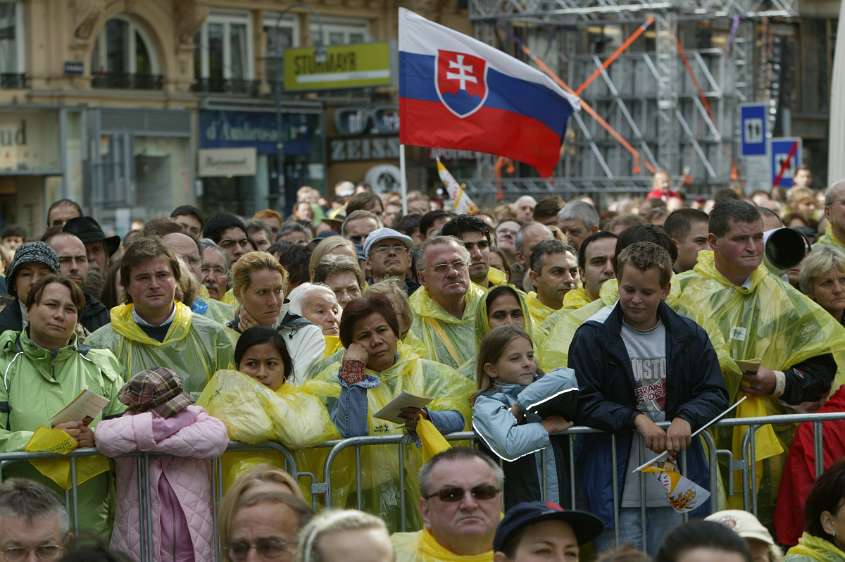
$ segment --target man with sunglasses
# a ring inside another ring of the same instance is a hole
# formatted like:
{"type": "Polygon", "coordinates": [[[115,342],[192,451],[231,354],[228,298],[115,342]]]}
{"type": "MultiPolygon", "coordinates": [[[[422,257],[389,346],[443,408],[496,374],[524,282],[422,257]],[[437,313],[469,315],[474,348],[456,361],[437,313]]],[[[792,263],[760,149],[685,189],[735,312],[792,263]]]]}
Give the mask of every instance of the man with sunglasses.
{"type": "Polygon", "coordinates": [[[68,514],[63,504],[55,494],[44,486],[30,480],[13,478],[0,484],[0,559],[12,562],[21,562],[36,559],[44,562],[58,560],[64,554],[72,539],[72,535],[69,531],[69,523],[68,514]]]}
{"type": "Polygon", "coordinates": [[[413,293],[409,300],[414,316],[410,331],[405,340],[424,358],[440,362],[457,369],[474,358],[476,351],[475,324],[476,311],[485,293],[484,289],[470,282],[469,270],[470,256],[460,239],[450,236],[437,236],[425,241],[416,255],[416,266],[421,287],[413,293]]]}
{"type": "Polygon", "coordinates": [[[422,467],[420,474],[421,499],[419,504],[425,529],[414,533],[394,533],[391,538],[396,552],[396,562],[480,562],[493,560],[492,545],[503,504],[501,491],[504,484],[504,475],[500,467],[489,457],[474,449],[455,447],[436,455],[422,467]]]}
{"type": "Polygon", "coordinates": [[[468,215],[457,215],[442,227],[441,231],[443,235],[453,236],[463,241],[465,247],[470,255],[469,273],[472,281],[480,286],[485,288],[506,283],[508,278],[505,273],[490,267],[489,260],[491,245],[491,238],[490,227],[479,218],[468,215]]]}

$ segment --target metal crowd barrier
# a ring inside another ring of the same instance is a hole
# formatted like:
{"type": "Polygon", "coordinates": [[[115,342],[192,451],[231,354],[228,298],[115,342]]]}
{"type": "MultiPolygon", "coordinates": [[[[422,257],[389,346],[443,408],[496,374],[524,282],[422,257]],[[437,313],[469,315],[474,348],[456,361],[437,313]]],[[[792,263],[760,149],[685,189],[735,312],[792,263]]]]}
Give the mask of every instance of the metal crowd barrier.
{"type": "MultiPolygon", "coordinates": [[[[396,530],[407,530],[405,448],[416,446],[407,435],[384,436],[364,436],[326,442],[314,448],[328,450],[323,466],[323,480],[313,473],[299,470],[293,452],[278,443],[253,445],[230,442],[227,452],[270,451],[278,453],[282,466],[300,483],[307,478],[314,510],[323,507],[348,507],[335,504],[332,471],[342,451],[352,448],[354,452],[355,493],[353,507],[366,509],[362,479],[361,453],[364,447],[396,446],[398,455],[401,528],[396,530]]],[[[756,433],[764,425],[789,425],[807,422],[813,423],[813,442],[816,478],[824,471],[824,445],[823,422],[845,420],[845,412],[832,413],[781,415],[761,417],[723,419],[714,426],[719,428],[748,427],[742,445],[742,456],[735,459],[732,450],[717,449],[714,437],[707,430],[700,435],[706,445],[710,475],[709,491],[714,501],[718,493],[719,456],[728,458],[725,490],[729,497],[735,494],[734,472],[741,472],[744,508],[756,515],[758,511],[756,463],[748,459],[756,459],[756,433]]],[[[6,468],[11,464],[42,459],[62,459],[70,461],[70,489],[64,493],[72,532],[79,535],[79,493],[77,479],[77,460],[98,454],[96,449],[78,449],[67,455],[21,452],[0,453],[0,481],[4,478],[6,468]]],[[[154,453],[138,453],[128,456],[136,458],[141,541],[138,562],[153,562],[157,555],[152,550],[153,527],[149,462],[154,453]]],[[[568,439],[571,508],[577,509],[577,473],[575,469],[575,439],[580,435],[604,433],[590,427],[574,427],[558,434],[568,439]]],[[[218,508],[223,495],[223,464],[220,457],[212,461],[212,480],[214,535],[212,544],[222,547],[217,533],[218,508]]],[[[619,474],[616,469],[616,435],[611,435],[611,451],[615,539],[619,541],[621,502],[618,491],[619,474]]],[[[641,536],[646,537],[645,478],[640,478],[641,536]]],[[[462,432],[445,436],[451,442],[474,443],[474,433],[462,432]]],[[[646,459],[643,439],[634,431],[640,460],[646,459]]],[[[686,473],[686,454],[680,456],[680,473],[686,473]]],[[[544,500],[546,493],[545,471],[541,470],[544,500]]],[[[219,560],[219,552],[215,552],[215,560],[219,560]]],[[[669,427],[667,422],[659,425],[669,427]]]]}

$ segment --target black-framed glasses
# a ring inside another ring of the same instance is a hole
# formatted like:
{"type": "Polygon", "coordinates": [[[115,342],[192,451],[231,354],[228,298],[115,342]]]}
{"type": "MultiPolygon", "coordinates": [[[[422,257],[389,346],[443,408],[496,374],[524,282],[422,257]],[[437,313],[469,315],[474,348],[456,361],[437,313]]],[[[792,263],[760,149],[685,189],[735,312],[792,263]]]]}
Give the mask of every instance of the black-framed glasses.
{"type": "Polygon", "coordinates": [[[498,488],[492,485],[486,484],[475,486],[468,490],[458,487],[446,487],[436,492],[425,496],[425,499],[430,499],[436,497],[441,501],[447,503],[453,503],[461,501],[468,491],[475,500],[490,500],[496,497],[501,492],[498,488]]]}
{"type": "Polygon", "coordinates": [[[276,537],[258,538],[254,543],[244,540],[232,542],[228,546],[229,557],[236,562],[241,562],[247,560],[250,551],[254,548],[259,556],[263,559],[268,560],[277,560],[293,550],[293,545],[283,539],[276,537]]]}

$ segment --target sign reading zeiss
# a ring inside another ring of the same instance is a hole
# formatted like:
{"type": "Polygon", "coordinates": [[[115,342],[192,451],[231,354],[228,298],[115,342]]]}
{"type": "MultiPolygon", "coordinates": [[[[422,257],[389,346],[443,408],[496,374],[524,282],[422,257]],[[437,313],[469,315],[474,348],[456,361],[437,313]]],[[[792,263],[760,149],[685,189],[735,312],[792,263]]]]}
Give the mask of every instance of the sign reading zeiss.
{"type": "Polygon", "coordinates": [[[764,156],[767,154],[767,139],[768,135],[767,126],[767,105],[763,103],[756,103],[752,104],[742,104],[740,107],[740,119],[741,141],[740,153],[741,157],[764,156]]]}
{"type": "MultiPolygon", "coordinates": [[[[199,112],[200,148],[241,148],[254,147],[259,154],[276,154],[278,133],[275,112],[253,112],[210,110],[199,112]]],[[[309,155],[314,131],[319,130],[319,114],[294,113],[284,113],[282,126],[284,149],[286,155],[309,155]]]]}

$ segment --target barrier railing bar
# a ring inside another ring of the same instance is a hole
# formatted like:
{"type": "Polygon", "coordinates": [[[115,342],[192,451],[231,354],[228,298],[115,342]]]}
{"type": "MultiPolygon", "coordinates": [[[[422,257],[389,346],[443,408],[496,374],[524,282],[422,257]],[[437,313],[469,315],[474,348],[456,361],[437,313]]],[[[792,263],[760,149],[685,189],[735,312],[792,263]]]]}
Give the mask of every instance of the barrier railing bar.
{"type": "Polygon", "coordinates": [[[568,453],[570,488],[572,509],[577,509],[576,504],[577,501],[576,496],[575,469],[574,454],[574,435],[567,435],[568,443],[568,453]]]}
{"type": "Polygon", "coordinates": [[[618,545],[620,538],[620,522],[619,507],[620,501],[618,487],[618,476],[616,468],[617,464],[616,439],[616,434],[611,434],[611,464],[613,468],[612,473],[612,489],[614,520],[614,532],[615,544],[618,545]]]}
{"type": "MultiPolygon", "coordinates": [[[[140,455],[135,460],[135,468],[137,476],[136,481],[139,506],[139,510],[142,500],[144,487],[148,484],[142,477],[144,471],[142,467],[143,459],[140,455]]],[[[150,547],[146,540],[139,540],[139,556],[141,562],[147,562],[149,559],[148,551],[150,547]]],[[[138,520],[140,537],[146,537],[146,517],[140,516],[138,520]]]]}
{"type": "Polygon", "coordinates": [[[815,474],[817,479],[824,471],[824,464],[823,443],[824,441],[823,426],[821,422],[817,421],[813,423],[814,452],[815,462],[815,474]]]}
{"type": "Polygon", "coordinates": [[[405,441],[404,439],[399,442],[399,468],[400,488],[399,492],[400,508],[400,530],[404,532],[407,528],[406,523],[406,507],[405,503],[406,499],[405,494],[406,489],[405,482],[406,477],[405,472],[405,441]]]}
{"type": "Polygon", "coordinates": [[[71,515],[72,524],[72,528],[76,536],[79,536],[79,526],[78,491],[76,458],[71,458],[69,463],[71,488],[70,488],[72,516],[71,515]]]}
{"type": "MultiPolygon", "coordinates": [[[[643,473],[638,473],[637,476],[639,482],[640,494],[640,527],[642,544],[647,544],[646,511],[646,480],[643,473]]],[[[638,454],[638,460],[637,465],[639,466],[646,462],[646,451],[644,438],[636,431],[634,434],[637,440],[638,454]]],[[[626,464],[626,472],[625,476],[626,480],[634,476],[627,473],[627,462],[626,464]]],[[[623,502],[624,500],[624,486],[623,484],[623,502]]],[[[619,546],[618,539],[615,546],[619,546]]],[[[613,470],[617,469],[615,464],[613,470]]],[[[624,509],[623,505],[620,509],[624,509]]]]}

